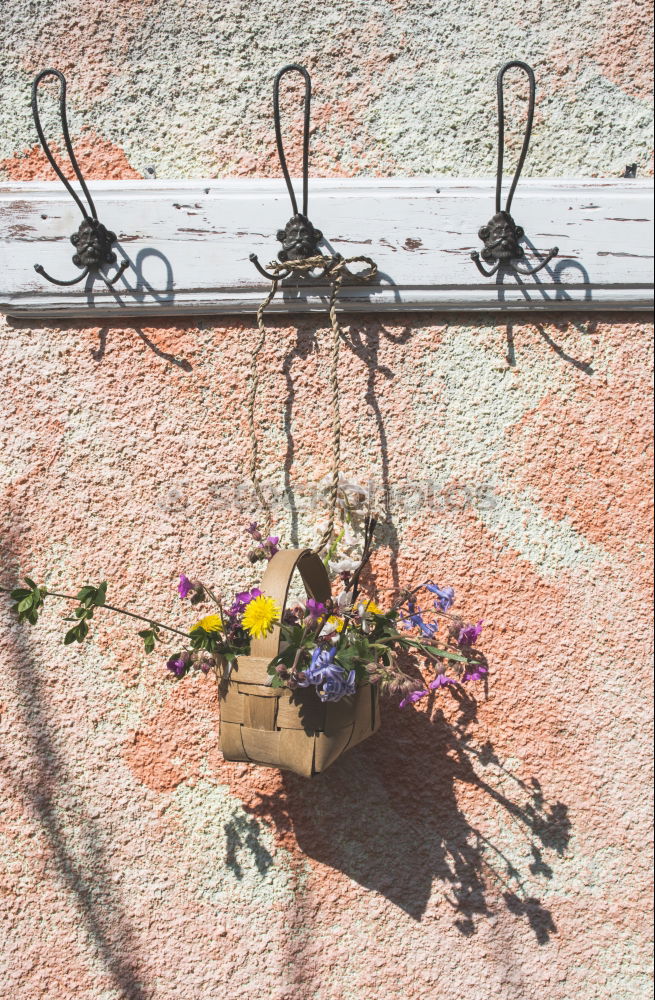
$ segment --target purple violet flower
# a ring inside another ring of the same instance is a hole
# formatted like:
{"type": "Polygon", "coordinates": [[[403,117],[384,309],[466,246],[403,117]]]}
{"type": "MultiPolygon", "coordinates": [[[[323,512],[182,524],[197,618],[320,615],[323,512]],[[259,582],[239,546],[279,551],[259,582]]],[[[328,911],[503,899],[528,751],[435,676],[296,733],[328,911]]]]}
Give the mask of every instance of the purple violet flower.
{"type": "Polygon", "coordinates": [[[434,680],[430,682],[429,686],[430,690],[436,690],[442,687],[449,686],[456,686],[457,682],[443,674],[439,674],[434,680]]]}
{"type": "Polygon", "coordinates": [[[181,599],[186,599],[195,588],[193,583],[185,574],[180,574],[178,588],[177,586],[178,593],[181,599]]]}
{"type": "Polygon", "coordinates": [[[429,694],[428,690],[413,691],[405,697],[398,705],[402,709],[411,704],[414,704],[429,694]]]}
{"type": "Polygon", "coordinates": [[[258,524],[255,522],[251,522],[248,528],[246,529],[247,531],[255,541],[260,541],[261,543],[262,538],[261,534],[258,528],[258,524]]]}
{"type": "Polygon", "coordinates": [[[311,598],[306,601],[306,610],[307,616],[316,621],[325,615],[326,611],[326,607],[323,603],[311,598]]]}
{"type": "Polygon", "coordinates": [[[488,675],[488,669],[484,664],[478,663],[468,663],[462,678],[463,681],[482,681],[486,679],[488,675]]]}
{"type": "Polygon", "coordinates": [[[235,617],[243,613],[248,604],[257,597],[262,596],[263,592],[258,588],[253,588],[252,590],[238,593],[235,597],[233,603],[228,612],[228,616],[235,617]]]}
{"type": "Polygon", "coordinates": [[[452,606],[454,602],[455,592],[452,587],[440,587],[434,584],[430,583],[425,586],[430,592],[436,595],[435,607],[443,612],[447,612],[452,606]]]}
{"type": "Polygon", "coordinates": [[[189,670],[191,659],[189,653],[183,652],[170,657],[166,664],[167,669],[171,671],[177,678],[182,678],[189,670]]]}
{"type": "Polygon", "coordinates": [[[264,544],[269,546],[273,555],[279,548],[280,536],[270,536],[265,540],[264,544]]]}
{"type": "Polygon", "coordinates": [[[483,621],[481,620],[475,626],[469,625],[460,630],[458,638],[458,642],[461,647],[470,647],[474,646],[482,631],[483,621]]]}

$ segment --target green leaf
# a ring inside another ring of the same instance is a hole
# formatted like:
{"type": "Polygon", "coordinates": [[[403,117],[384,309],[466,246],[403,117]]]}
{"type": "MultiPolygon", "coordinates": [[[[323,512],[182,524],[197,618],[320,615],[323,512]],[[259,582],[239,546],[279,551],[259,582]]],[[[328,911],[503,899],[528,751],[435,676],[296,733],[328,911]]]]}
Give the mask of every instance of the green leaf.
{"type": "Polygon", "coordinates": [[[159,634],[157,628],[153,626],[152,628],[139,631],[139,636],[143,639],[144,643],[145,652],[149,654],[153,652],[155,648],[156,642],[159,638],[159,634]]]}
{"type": "Polygon", "coordinates": [[[99,607],[104,606],[106,598],[107,588],[108,586],[107,581],[103,581],[99,586],[96,593],[95,600],[95,605],[99,607]]]}
{"type": "Polygon", "coordinates": [[[10,592],[10,597],[15,601],[19,601],[32,593],[29,589],[23,588],[16,588],[10,592]]]}
{"type": "Polygon", "coordinates": [[[95,587],[87,585],[80,589],[75,598],[83,604],[95,591],[95,587]]]}
{"type": "Polygon", "coordinates": [[[335,657],[336,662],[346,670],[352,670],[356,662],[362,659],[361,655],[356,649],[346,647],[338,652],[335,657]]]}
{"type": "Polygon", "coordinates": [[[270,687],[275,688],[281,688],[285,686],[285,682],[278,675],[274,675],[271,681],[270,687]]]}
{"type": "Polygon", "coordinates": [[[31,593],[22,599],[17,605],[16,609],[19,614],[23,612],[28,610],[32,605],[33,601],[33,597],[31,593]]]}
{"type": "Polygon", "coordinates": [[[442,650],[429,646],[425,646],[424,649],[430,655],[446,659],[457,662],[463,662],[467,663],[469,658],[463,655],[447,650],[442,650]]]}
{"type": "Polygon", "coordinates": [[[36,583],[30,578],[26,576],[25,579],[26,582],[31,589],[34,590],[38,589],[38,587],[36,583]]]}
{"type": "Polygon", "coordinates": [[[403,646],[415,648],[427,655],[443,658],[457,662],[468,662],[468,657],[448,650],[443,650],[429,644],[398,635],[396,641],[403,646]]]}
{"type": "Polygon", "coordinates": [[[65,645],[69,645],[78,640],[77,625],[67,632],[65,636],[63,641],[65,645]]]}

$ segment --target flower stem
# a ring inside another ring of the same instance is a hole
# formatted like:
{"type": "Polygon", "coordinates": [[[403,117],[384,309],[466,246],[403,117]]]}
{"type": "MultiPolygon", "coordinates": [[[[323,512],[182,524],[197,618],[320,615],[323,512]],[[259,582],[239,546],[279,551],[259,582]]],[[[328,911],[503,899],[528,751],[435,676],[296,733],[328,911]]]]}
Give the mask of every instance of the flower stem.
{"type": "MultiPolygon", "coordinates": [[[[99,607],[109,611],[133,618],[134,619],[145,622],[155,627],[160,628],[184,637],[188,639],[192,637],[189,634],[148,617],[119,608],[108,604],[104,604],[99,607]]],[[[77,597],[73,595],[63,594],[47,590],[46,596],[51,596],[61,599],[77,601],[77,597]]]]}

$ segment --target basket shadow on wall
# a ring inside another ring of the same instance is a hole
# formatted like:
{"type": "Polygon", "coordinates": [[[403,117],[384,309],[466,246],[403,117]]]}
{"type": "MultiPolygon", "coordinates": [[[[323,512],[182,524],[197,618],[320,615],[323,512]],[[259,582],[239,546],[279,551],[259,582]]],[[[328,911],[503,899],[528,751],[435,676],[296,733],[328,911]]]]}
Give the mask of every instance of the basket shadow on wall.
{"type": "MultiPolygon", "coordinates": [[[[465,937],[475,933],[476,920],[492,916],[498,899],[509,912],[527,922],[539,944],[546,944],[557,929],[552,914],[523,884],[541,878],[546,885],[554,874],[543,854],[563,856],[571,836],[567,805],[546,802],[538,778],[523,783],[506,772],[489,742],[476,749],[467,730],[476,721],[477,702],[458,689],[459,720],[452,725],[434,702],[430,712],[401,712],[388,705],[383,711],[383,730],[309,782],[282,771],[278,791],[245,796],[244,807],[252,817],[245,828],[225,830],[231,847],[225,860],[233,868],[240,848],[251,852],[256,862],[266,863],[259,833],[261,820],[272,825],[281,839],[308,857],[344,873],[350,879],[385,896],[416,920],[423,918],[437,881],[441,882],[457,928],[465,937]],[[467,819],[456,793],[457,785],[487,798],[498,806],[522,844],[523,871],[467,819]],[[503,788],[515,788],[515,797],[499,791],[478,772],[489,767],[493,773],[503,772],[503,788]]],[[[377,434],[383,489],[388,496],[391,485],[384,412],[379,396],[392,391],[395,374],[383,363],[383,341],[404,345],[429,319],[398,315],[391,330],[382,322],[352,317],[344,337],[346,351],[351,350],[367,367],[367,381],[361,391],[377,434]]],[[[287,355],[283,367],[287,390],[284,415],[287,438],[285,490],[291,524],[291,544],[301,542],[302,526],[291,476],[297,453],[291,426],[295,401],[294,371],[315,352],[321,320],[305,319],[298,323],[297,341],[287,355]]],[[[391,516],[385,526],[384,544],[389,547],[393,586],[400,586],[398,566],[399,536],[391,516]]],[[[562,360],[591,375],[590,366],[567,355],[545,331],[547,323],[536,322],[537,331],[562,360]]],[[[507,363],[514,366],[513,322],[496,324],[507,333],[507,363]]],[[[258,786],[254,777],[249,788],[258,786]]]]}
{"type": "MultiPolygon", "coordinates": [[[[526,783],[504,773],[504,786],[510,778],[516,796],[497,791],[491,781],[503,767],[489,742],[479,749],[470,742],[467,728],[476,721],[477,703],[458,688],[459,720],[452,725],[434,704],[425,712],[410,711],[403,713],[388,705],[383,708],[383,729],[310,782],[283,771],[278,792],[253,797],[243,805],[252,816],[271,824],[282,839],[311,859],[335,869],[366,888],[380,893],[416,920],[422,919],[439,881],[445,898],[438,904],[451,906],[455,926],[465,937],[474,934],[477,920],[494,916],[498,901],[517,917],[525,918],[539,944],[546,944],[557,929],[551,912],[523,884],[540,876],[546,884],[555,874],[543,856],[545,849],[562,857],[570,840],[571,827],[566,804],[547,802],[536,777],[526,783]],[[519,833],[524,864],[522,870],[504,854],[503,849],[467,819],[461,801],[470,791],[500,806],[512,828],[512,841],[519,833]],[[489,780],[478,772],[489,769],[489,780]]],[[[247,845],[257,854],[256,826],[251,826],[247,845]]]]}

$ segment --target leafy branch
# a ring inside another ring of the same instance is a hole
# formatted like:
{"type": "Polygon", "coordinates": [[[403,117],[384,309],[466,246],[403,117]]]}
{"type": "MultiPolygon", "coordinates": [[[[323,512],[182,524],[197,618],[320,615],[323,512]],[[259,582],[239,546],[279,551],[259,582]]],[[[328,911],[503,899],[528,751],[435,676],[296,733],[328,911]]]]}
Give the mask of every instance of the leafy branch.
{"type": "Polygon", "coordinates": [[[32,625],[37,625],[46,597],[71,601],[75,601],[79,604],[65,621],[73,624],[64,637],[64,644],[69,645],[74,642],[83,643],[89,632],[89,622],[93,619],[95,610],[99,608],[147,623],[149,627],[138,632],[143,641],[146,653],[152,653],[162,630],[190,639],[195,639],[187,633],[146,616],[117,607],[106,603],[107,584],[105,580],[97,586],[85,585],[74,595],[50,591],[44,586],[36,584],[31,578],[25,577],[26,586],[14,588],[0,587],[0,591],[8,593],[13,603],[13,609],[20,622],[26,621],[32,625]]]}

